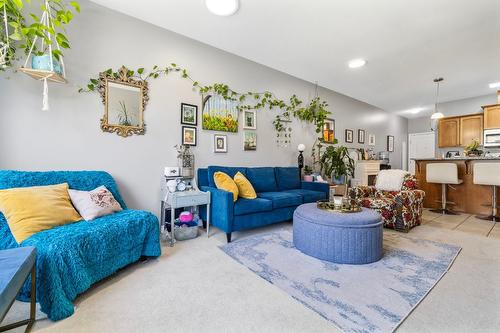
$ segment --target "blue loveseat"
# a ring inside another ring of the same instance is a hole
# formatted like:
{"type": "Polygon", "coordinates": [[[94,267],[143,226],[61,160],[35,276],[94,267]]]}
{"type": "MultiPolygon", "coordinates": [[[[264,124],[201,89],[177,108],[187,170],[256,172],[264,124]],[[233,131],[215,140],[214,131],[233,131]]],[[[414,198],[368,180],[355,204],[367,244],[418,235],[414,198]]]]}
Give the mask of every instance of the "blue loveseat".
{"type": "MultiPolygon", "coordinates": [[[[279,222],[287,221],[292,219],[294,211],[300,204],[314,202],[321,199],[327,199],[329,194],[329,185],[325,183],[305,182],[300,180],[298,167],[238,167],[210,166],[206,168],[200,168],[197,173],[200,190],[211,192],[211,216],[210,223],[227,233],[227,242],[231,242],[231,232],[254,228],[279,222]],[[213,176],[216,171],[226,172],[231,178],[238,172],[243,173],[252,184],[258,196],[256,199],[248,199],[240,198],[234,203],[232,193],[216,188],[213,176]]],[[[202,207],[200,211],[201,218],[206,219],[206,209],[202,207]]]]}
{"type": "MultiPolygon", "coordinates": [[[[159,224],[156,216],[148,212],[128,209],[120,195],[114,180],[108,173],[97,171],[74,171],[38,172],[0,171],[0,189],[68,183],[70,188],[88,191],[102,185],[107,187],[122,207],[123,211],[96,219],[90,222],[82,221],[57,227],[34,234],[19,244],[14,240],[4,216],[0,212],[0,250],[28,246],[37,248],[36,279],[37,299],[43,312],[52,320],[59,320],[72,315],[74,311],[72,301],[96,282],[112,274],[121,268],[138,260],[141,256],[156,257],[161,254],[159,235],[159,224]]],[[[29,300],[31,278],[28,278],[18,298],[25,301],[29,300]]]]}

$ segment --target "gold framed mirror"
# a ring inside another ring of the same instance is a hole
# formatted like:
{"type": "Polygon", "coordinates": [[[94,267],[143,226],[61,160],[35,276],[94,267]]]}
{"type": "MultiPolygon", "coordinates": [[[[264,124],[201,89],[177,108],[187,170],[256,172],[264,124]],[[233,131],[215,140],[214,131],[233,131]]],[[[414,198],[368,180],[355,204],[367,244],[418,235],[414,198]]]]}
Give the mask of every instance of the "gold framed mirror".
{"type": "Polygon", "coordinates": [[[124,138],[135,134],[140,135],[144,135],[146,126],[144,122],[144,113],[146,105],[149,99],[148,94],[148,83],[144,80],[132,76],[133,72],[122,66],[117,74],[109,71],[100,73],[99,78],[98,89],[105,107],[104,115],[101,121],[101,129],[105,132],[116,133],[124,138]]]}

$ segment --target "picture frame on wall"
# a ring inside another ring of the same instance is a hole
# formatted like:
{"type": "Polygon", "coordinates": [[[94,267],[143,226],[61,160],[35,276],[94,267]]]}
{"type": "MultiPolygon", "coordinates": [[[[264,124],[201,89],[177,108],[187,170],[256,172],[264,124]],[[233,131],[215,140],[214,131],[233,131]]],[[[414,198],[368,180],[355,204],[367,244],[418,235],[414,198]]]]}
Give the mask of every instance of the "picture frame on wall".
{"type": "Polygon", "coordinates": [[[365,143],[365,130],[359,129],[358,130],[358,143],[363,144],[365,143]]]}
{"type": "Polygon", "coordinates": [[[196,126],[197,126],[198,118],[198,107],[195,105],[185,103],[181,103],[181,124],[196,126]]]}
{"type": "Polygon", "coordinates": [[[388,135],[387,138],[387,151],[390,152],[394,152],[394,136],[390,135],[388,135]]]}
{"type": "Polygon", "coordinates": [[[227,153],[227,135],[214,134],[214,153],[227,153]]]}
{"type": "Polygon", "coordinates": [[[350,129],[346,129],[345,132],[345,142],[348,143],[353,143],[353,139],[354,131],[350,129]]]}
{"type": "Polygon", "coordinates": [[[257,149],[257,136],[256,131],[245,131],[244,134],[244,151],[256,151],[257,149]]]}
{"type": "Polygon", "coordinates": [[[195,146],[197,145],[197,129],[196,127],[186,126],[182,126],[182,145],[195,146]]]}
{"type": "Polygon", "coordinates": [[[375,146],[376,143],[375,136],[374,134],[369,134],[368,141],[368,145],[371,146],[375,146]]]}
{"type": "Polygon", "coordinates": [[[245,129],[249,129],[256,130],[257,128],[256,114],[257,114],[256,110],[245,110],[244,113],[244,121],[243,128],[245,129]]]}

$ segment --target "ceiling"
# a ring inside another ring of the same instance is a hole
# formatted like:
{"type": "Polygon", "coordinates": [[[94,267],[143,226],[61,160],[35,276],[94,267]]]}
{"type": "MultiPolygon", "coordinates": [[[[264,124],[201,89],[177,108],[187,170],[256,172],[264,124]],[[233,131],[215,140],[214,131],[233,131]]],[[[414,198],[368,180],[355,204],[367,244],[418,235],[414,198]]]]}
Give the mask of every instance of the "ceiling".
{"type": "Polygon", "coordinates": [[[410,118],[430,113],[435,99],[435,86],[432,80],[439,75],[445,78],[441,91],[441,102],[495,93],[487,84],[500,81],[500,0],[424,0],[412,1],[390,0],[313,0],[240,0],[240,9],[234,16],[221,17],[210,14],[201,0],[92,0],[99,4],[224,50],[320,85],[391,112],[395,112],[410,118]],[[347,62],[354,58],[365,58],[368,65],[358,69],[348,69],[347,62]],[[417,108],[427,108],[416,115],[407,110],[417,108]]]}

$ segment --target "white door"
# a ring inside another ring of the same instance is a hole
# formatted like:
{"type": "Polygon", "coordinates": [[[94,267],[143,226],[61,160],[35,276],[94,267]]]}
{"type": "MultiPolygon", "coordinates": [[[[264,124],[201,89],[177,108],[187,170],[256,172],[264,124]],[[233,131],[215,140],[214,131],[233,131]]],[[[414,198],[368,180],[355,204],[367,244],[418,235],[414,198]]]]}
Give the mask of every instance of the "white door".
{"type": "Polygon", "coordinates": [[[427,132],[425,133],[415,133],[409,134],[408,147],[409,145],[409,171],[413,174],[415,174],[415,161],[412,159],[417,159],[434,158],[436,149],[435,142],[435,132],[427,132]]]}

